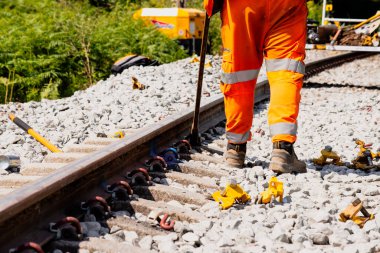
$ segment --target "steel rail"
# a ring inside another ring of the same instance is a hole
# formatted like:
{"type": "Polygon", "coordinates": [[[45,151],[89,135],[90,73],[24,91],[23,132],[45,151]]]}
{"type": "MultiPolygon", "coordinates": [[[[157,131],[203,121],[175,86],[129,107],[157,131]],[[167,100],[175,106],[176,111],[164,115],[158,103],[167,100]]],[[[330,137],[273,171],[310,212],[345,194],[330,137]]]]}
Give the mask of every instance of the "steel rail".
{"type": "MultiPolygon", "coordinates": [[[[0,232],[1,236],[0,243],[0,251],[3,252],[15,239],[23,229],[41,229],[40,221],[44,221],[48,217],[52,218],[49,211],[53,208],[64,208],[69,204],[73,204],[73,199],[77,198],[80,192],[87,191],[88,197],[95,191],[91,189],[104,183],[105,178],[117,177],[126,172],[129,166],[142,158],[146,157],[160,147],[165,147],[189,135],[192,122],[193,110],[188,108],[186,111],[176,114],[143,129],[138,133],[109,145],[105,148],[73,162],[63,167],[51,174],[12,192],[0,200],[0,232]]],[[[199,128],[200,132],[207,130],[225,119],[224,110],[224,100],[222,95],[218,95],[203,101],[200,110],[200,123],[199,128]]],[[[307,64],[305,77],[308,77],[327,68],[334,67],[345,62],[370,55],[369,53],[356,52],[343,54],[307,64]]],[[[262,81],[256,85],[255,96],[255,104],[268,99],[270,94],[268,81],[262,81]]]]}

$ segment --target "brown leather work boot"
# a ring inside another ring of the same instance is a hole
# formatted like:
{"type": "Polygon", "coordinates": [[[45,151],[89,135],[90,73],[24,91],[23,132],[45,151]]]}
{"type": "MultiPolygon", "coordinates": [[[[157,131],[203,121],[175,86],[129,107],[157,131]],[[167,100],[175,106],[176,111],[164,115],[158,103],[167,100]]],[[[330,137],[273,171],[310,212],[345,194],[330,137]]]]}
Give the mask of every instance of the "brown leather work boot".
{"type": "Polygon", "coordinates": [[[228,165],[232,167],[240,168],[243,167],[246,153],[246,143],[240,144],[235,144],[229,143],[228,142],[227,149],[224,154],[224,158],[228,165]]]}
{"type": "Polygon", "coordinates": [[[271,157],[271,161],[269,167],[273,171],[277,173],[292,173],[290,172],[305,173],[306,171],[306,166],[305,162],[298,160],[298,159],[294,151],[293,144],[285,141],[278,142],[273,142],[273,149],[271,157]]]}

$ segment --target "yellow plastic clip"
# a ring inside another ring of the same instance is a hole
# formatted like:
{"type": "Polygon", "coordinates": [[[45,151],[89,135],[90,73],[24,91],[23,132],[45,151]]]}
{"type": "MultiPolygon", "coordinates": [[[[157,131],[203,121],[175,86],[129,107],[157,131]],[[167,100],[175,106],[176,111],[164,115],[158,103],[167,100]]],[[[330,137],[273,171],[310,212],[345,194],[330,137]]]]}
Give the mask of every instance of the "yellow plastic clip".
{"type": "Polygon", "coordinates": [[[279,198],[279,200],[278,201],[282,203],[283,199],[283,183],[279,181],[278,180],[276,177],[272,177],[269,182],[269,186],[268,189],[260,193],[260,195],[256,198],[255,203],[261,204],[265,204],[272,203],[274,199],[279,198]]]}
{"type": "Polygon", "coordinates": [[[346,208],[343,212],[341,212],[339,216],[340,216],[339,221],[344,222],[348,221],[346,220],[351,220],[357,224],[360,228],[364,228],[363,227],[368,220],[371,220],[375,218],[374,214],[369,214],[367,210],[363,207],[363,204],[361,200],[357,198],[348,206],[346,208]],[[357,216],[357,213],[360,211],[364,216],[357,216]]]}
{"type": "Polygon", "coordinates": [[[195,55],[190,61],[190,63],[195,63],[200,62],[199,58],[195,55]]]}
{"type": "Polygon", "coordinates": [[[236,182],[231,182],[231,183],[227,185],[223,192],[217,191],[212,194],[213,199],[219,203],[220,207],[224,210],[229,208],[235,203],[245,203],[251,199],[249,195],[242,189],[240,185],[235,183],[236,182]]]}
{"type": "Polygon", "coordinates": [[[125,136],[125,132],[123,131],[118,131],[114,133],[112,137],[113,138],[124,138],[125,136]]]}
{"type": "MultiPolygon", "coordinates": [[[[200,59],[196,56],[194,56],[190,61],[190,63],[196,63],[200,62],[200,59]]],[[[206,61],[204,67],[204,68],[208,69],[206,68],[210,68],[212,67],[212,63],[210,61],[206,61]]]]}

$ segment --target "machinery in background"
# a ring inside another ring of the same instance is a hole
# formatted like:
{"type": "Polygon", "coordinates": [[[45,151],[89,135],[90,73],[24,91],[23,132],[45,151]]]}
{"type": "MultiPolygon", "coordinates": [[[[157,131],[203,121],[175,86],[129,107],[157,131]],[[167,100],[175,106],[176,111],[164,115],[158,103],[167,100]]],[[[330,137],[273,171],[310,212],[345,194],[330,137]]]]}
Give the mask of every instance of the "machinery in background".
{"type": "Polygon", "coordinates": [[[137,18],[143,19],[145,23],[153,25],[161,32],[169,37],[169,38],[177,40],[180,45],[187,49],[189,54],[200,54],[203,30],[206,12],[191,8],[183,8],[177,7],[175,8],[143,8],[139,10],[134,14],[134,18],[139,19],[137,18]]]}
{"type": "Polygon", "coordinates": [[[113,64],[111,68],[111,72],[112,74],[116,74],[121,73],[126,69],[133,66],[155,66],[159,65],[158,61],[154,60],[152,60],[144,56],[134,54],[130,54],[123,57],[119,59],[113,64]]]}
{"type": "Polygon", "coordinates": [[[308,27],[307,48],[311,49],[315,48],[320,49],[339,50],[362,51],[380,51],[380,10],[380,2],[375,0],[362,0],[360,5],[356,0],[323,0],[323,8],[321,25],[316,25],[316,20],[314,23],[308,22],[308,27]]]}
{"type": "MultiPolygon", "coordinates": [[[[148,25],[153,25],[161,32],[170,38],[176,41],[186,49],[189,55],[200,54],[201,48],[203,29],[206,16],[206,12],[191,8],[185,8],[185,0],[176,0],[176,7],[172,8],[143,8],[134,13],[133,17],[136,19],[142,19],[148,25]]],[[[111,69],[112,74],[122,73],[126,69],[133,66],[155,66],[159,63],[144,56],[131,54],[132,55],[127,55],[116,61],[113,65],[111,69]]]]}

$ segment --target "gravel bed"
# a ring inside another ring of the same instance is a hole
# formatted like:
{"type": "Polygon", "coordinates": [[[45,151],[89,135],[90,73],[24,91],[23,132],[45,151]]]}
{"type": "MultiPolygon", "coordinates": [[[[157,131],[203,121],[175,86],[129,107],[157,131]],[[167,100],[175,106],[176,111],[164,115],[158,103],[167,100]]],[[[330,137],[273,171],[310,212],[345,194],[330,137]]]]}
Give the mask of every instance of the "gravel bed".
{"type": "MultiPolygon", "coordinates": [[[[106,80],[101,81],[86,90],[76,92],[72,97],[56,100],[44,100],[40,102],[12,103],[5,105],[0,105],[0,154],[11,154],[20,156],[22,164],[30,162],[40,162],[49,151],[34,140],[15,125],[7,118],[9,113],[13,112],[53,144],[60,148],[67,144],[75,144],[80,143],[85,139],[99,133],[112,134],[118,130],[138,129],[151,124],[179,111],[194,105],[195,94],[198,74],[198,64],[190,63],[190,59],[185,59],[180,61],[155,67],[133,67],[116,76],[111,76],[106,80]],[[132,90],[132,80],[133,76],[146,86],[146,90],[132,90]]],[[[212,64],[212,68],[206,68],[203,86],[203,97],[219,94],[220,67],[221,61],[220,57],[207,57],[212,64]]],[[[318,59],[328,54],[334,55],[338,52],[316,51],[308,51],[306,62],[318,59]]],[[[260,72],[259,82],[265,78],[265,69],[260,72]]]]}
{"type": "MultiPolygon", "coordinates": [[[[138,245],[157,252],[380,252],[380,185],[380,171],[365,172],[353,170],[343,166],[325,166],[319,170],[309,161],[320,155],[320,150],[327,145],[331,145],[344,161],[351,161],[359,151],[352,139],[356,137],[373,143],[375,151],[380,145],[380,106],[379,91],[374,89],[337,87],[333,86],[320,88],[306,87],[302,90],[302,96],[299,120],[299,132],[296,150],[298,157],[308,163],[308,173],[296,175],[285,174],[277,178],[285,184],[284,204],[277,203],[271,208],[266,205],[253,205],[236,206],[221,212],[215,202],[200,209],[210,220],[195,224],[176,222],[175,232],[165,237],[160,236],[139,238],[134,232],[120,231],[111,234],[90,218],[84,224],[88,235],[102,236],[110,240],[124,240],[126,244],[138,245]],[[377,214],[375,220],[368,222],[362,230],[352,222],[338,222],[338,214],[356,197],[362,199],[369,212],[377,214]]],[[[193,105],[197,74],[197,67],[186,59],[178,62],[160,66],[143,68],[136,67],[100,82],[85,91],[76,92],[72,97],[53,101],[31,102],[22,104],[16,103],[0,106],[0,153],[20,155],[23,163],[42,160],[47,151],[6,118],[10,110],[61,148],[68,143],[80,143],[83,139],[101,132],[108,134],[120,129],[137,129],[151,124],[193,105]],[[148,87],[144,90],[132,90],[132,75],[148,87]]],[[[221,178],[221,186],[233,177],[253,197],[265,188],[272,172],[267,170],[271,148],[266,116],[268,103],[263,103],[255,107],[255,119],[252,129],[253,139],[248,145],[247,158],[256,166],[232,172],[230,178],[221,178]],[[255,132],[259,129],[264,130],[264,135],[255,132]]],[[[330,75],[324,76],[318,75],[310,82],[327,83],[333,75],[335,84],[348,77],[352,83],[364,86],[366,82],[379,86],[378,81],[362,75],[358,77],[354,73],[364,69],[357,65],[345,64],[336,72],[329,71],[330,75]]],[[[209,58],[214,66],[205,71],[204,96],[219,94],[219,81],[220,58],[209,58]]],[[[328,52],[324,51],[308,51],[308,61],[317,59],[328,52]]],[[[369,66],[378,58],[362,59],[360,66],[369,66]]],[[[130,217],[139,221],[147,218],[138,213],[130,217]]],[[[187,190],[200,191],[194,186],[187,186],[187,190]]],[[[195,206],[170,203],[191,209],[195,206]]],[[[130,216],[126,211],[117,215],[130,216]]],[[[262,70],[260,79],[266,78],[262,70]]]]}
{"type": "Polygon", "coordinates": [[[376,55],[366,58],[348,63],[336,68],[330,69],[322,72],[317,75],[313,76],[307,80],[307,83],[324,83],[332,85],[348,85],[361,86],[380,87],[380,73],[379,69],[380,63],[380,54],[376,54],[376,55]],[[344,74],[343,76],[342,71],[344,74]]]}

